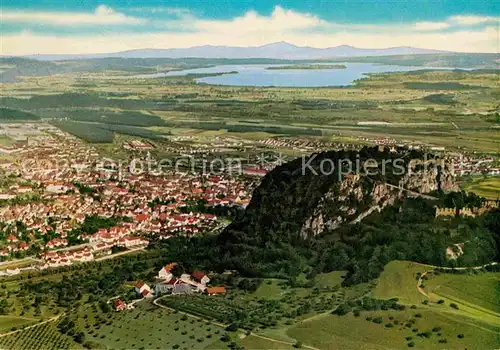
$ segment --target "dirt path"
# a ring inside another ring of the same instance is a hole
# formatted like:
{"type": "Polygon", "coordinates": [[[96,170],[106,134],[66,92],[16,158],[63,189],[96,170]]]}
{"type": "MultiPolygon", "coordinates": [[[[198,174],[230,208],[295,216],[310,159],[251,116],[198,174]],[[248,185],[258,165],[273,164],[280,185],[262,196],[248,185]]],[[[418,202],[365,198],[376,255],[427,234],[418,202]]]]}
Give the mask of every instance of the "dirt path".
{"type": "MultiPolygon", "coordinates": [[[[295,343],[284,341],[272,338],[265,336],[259,335],[252,332],[252,333],[249,334],[251,335],[262,339],[276,343],[278,343],[290,346],[294,346],[295,344],[295,343]]],[[[302,348],[305,348],[313,350],[321,350],[321,349],[306,345],[302,345],[302,348]]]]}
{"type": "Polygon", "coordinates": [[[7,333],[0,334],[0,338],[15,334],[23,331],[26,330],[37,327],[44,324],[58,320],[58,319],[64,315],[64,313],[59,315],[58,315],[51,318],[45,321],[39,322],[39,323],[27,326],[14,331],[11,331],[7,333]]]}
{"type": "Polygon", "coordinates": [[[158,303],[159,300],[164,298],[169,297],[169,295],[165,295],[159,297],[154,300],[153,299],[153,304],[161,308],[163,308],[172,311],[176,311],[182,314],[187,316],[198,320],[202,320],[210,323],[219,327],[225,328],[229,325],[206,319],[204,318],[193,314],[175,309],[158,303]]]}
{"type": "MultiPolygon", "coordinates": [[[[153,304],[161,308],[173,311],[176,311],[182,314],[197,320],[202,320],[211,324],[215,325],[219,327],[225,328],[229,325],[214,321],[189,313],[172,308],[158,303],[159,300],[170,296],[167,295],[156,298],[154,301],[153,299],[153,304]]],[[[251,335],[265,340],[290,346],[294,346],[296,344],[294,343],[280,340],[261,335],[252,332],[248,335],[251,335]]],[[[312,350],[321,350],[311,346],[306,345],[302,345],[302,347],[312,350]]]]}
{"type": "Polygon", "coordinates": [[[479,270],[488,266],[493,266],[498,264],[497,262],[493,262],[484,265],[473,267],[462,267],[452,268],[448,267],[430,266],[433,267],[429,270],[428,270],[421,274],[421,275],[417,282],[417,289],[420,294],[424,295],[427,299],[431,299],[431,298],[420,286],[423,282],[423,278],[429,273],[430,273],[437,269],[452,271],[456,270],[461,271],[470,269],[475,270],[479,270]]]}

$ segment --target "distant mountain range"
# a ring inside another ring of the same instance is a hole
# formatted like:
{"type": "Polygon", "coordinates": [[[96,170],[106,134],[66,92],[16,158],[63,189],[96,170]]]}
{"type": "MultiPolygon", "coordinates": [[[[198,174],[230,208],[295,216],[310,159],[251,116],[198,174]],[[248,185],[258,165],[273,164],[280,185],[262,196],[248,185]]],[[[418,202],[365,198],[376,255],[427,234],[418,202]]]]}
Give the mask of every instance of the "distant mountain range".
{"type": "Polygon", "coordinates": [[[382,49],[370,49],[358,48],[346,45],[327,48],[318,48],[303,46],[298,46],[285,42],[277,42],[261,46],[251,47],[215,46],[207,45],[188,48],[156,49],[141,49],[118,52],[114,53],[74,55],[70,54],[50,54],[28,55],[24,57],[42,60],[55,60],[78,59],[101,58],[111,57],[116,58],[184,58],[188,57],[205,58],[226,58],[230,59],[253,58],[263,58],[299,60],[316,59],[324,59],[338,57],[375,56],[450,53],[445,51],[407,47],[398,47],[382,49]]]}

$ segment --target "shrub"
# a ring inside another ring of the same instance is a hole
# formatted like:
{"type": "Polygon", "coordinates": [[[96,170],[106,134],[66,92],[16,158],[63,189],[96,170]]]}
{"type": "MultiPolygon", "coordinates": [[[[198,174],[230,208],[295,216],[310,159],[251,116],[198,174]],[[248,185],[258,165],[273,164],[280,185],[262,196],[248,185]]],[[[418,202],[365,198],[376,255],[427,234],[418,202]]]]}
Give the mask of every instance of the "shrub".
{"type": "Polygon", "coordinates": [[[439,343],[444,343],[442,344],[447,343],[447,340],[445,339],[441,339],[440,338],[439,343]]]}
{"type": "Polygon", "coordinates": [[[381,324],[383,322],[383,318],[381,317],[376,317],[372,319],[372,322],[377,324],[381,324]]]}
{"type": "Polygon", "coordinates": [[[418,313],[414,315],[414,317],[419,318],[423,317],[422,316],[422,314],[418,313]]]}
{"type": "Polygon", "coordinates": [[[428,331],[425,331],[427,332],[423,332],[416,335],[420,337],[430,338],[432,335],[432,333],[428,331]]]}
{"type": "Polygon", "coordinates": [[[442,299],[441,299],[437,301],[437,304],[443,304],[445,301],[442,299]]]}
{"type": "Polygon", "coordinates": [[[410,347],[414,347],[415,345],[416,344],[412,341],[408,343],[407,346],[410,347]]]}
{"type": "Polygon", "coordinates": [[[392,328],[395,326],[391,323],[389,323],[384,326],[387,328],[392,328]]]}
{"type": "Polygon", "coordinates": [[[432,330],[432,332],[439,332],[443,329],[440,327],[434,327],[432,330]]]}
{"type": "Polygon", "coordinates": [[[450,303],[450,307],[451,307],[457,310],[459,309],[459,306],[458,305],[454,303],[450,303]]]}
{"type": "Polygon", "coordinates": [[[464,334],[459,334],[458,333],[457,338],[462,339],[464,338],[464,334]]]}
{"type": "Polygon", "coordinates": [[[302,343],[299,341],[297,341],[294,345],[295,348],[302,348],[302,343]]]}
{"type": "Polygon", "coordinates": [[[234,323],[232,323],[226,327],[226,331],[234,332],[237,331],[239,327],[238,324],[234,323]]]}

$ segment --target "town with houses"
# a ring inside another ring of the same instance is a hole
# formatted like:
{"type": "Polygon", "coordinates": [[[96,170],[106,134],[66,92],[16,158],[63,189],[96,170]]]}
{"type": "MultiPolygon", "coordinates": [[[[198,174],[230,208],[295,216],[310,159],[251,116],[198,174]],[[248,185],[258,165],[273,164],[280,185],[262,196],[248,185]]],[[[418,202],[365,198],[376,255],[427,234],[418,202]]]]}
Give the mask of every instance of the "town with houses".
{"type": "MultiPolygon", "coordinates": [[[[129,173],[118,176],[116,169],[99,166],[99,154],[92,146],[49,125],[28,124],[28,127],[8,125],[3,132],[24,128],[30,138],[18,142],[8,150],[9,157],[3,159],[0,165],[3,180],[0,192],[0,230],[0,259],[5,261],[34,257],[37,263],[27,268],[46,269],[105,258],[112,254],[112,248],[117,247],[130,251],[147,247],[149,238],[167,239],[175,235],[195,235],[211,231],[226,225],[216,214],[189,211],[190,206],[203,202],[206,207],[245,207],[248,203],[257,178],[267,171],[256,169],[241,177],[230,177],[226,175],[195,174],[170,172],[157,176],[148,173],[137,175],[129,173]],[[91,232],[85,227],[95,218],[106,222],[105,228],[92,227],[91,232]]],[[[20,269],[7,269],[0,274],[9,275],[20,273],[20,269]]],[[[143,147],[146,143],[139,141],[132,143],[135,147],[143,147]]],[[[0,153],[7,148],[1,147],[0,153]]]]}
{"type": "MultiPolygon", "coordinates": [[[[2,124],[0,134],[7,135],[16,142],[10,146],[0,146],[2,181],[0,188],[0,259],[7,261],[29,257],[35,258],[37,263],[24,269],[45,269],[111,257],[113,248],[129,251],[146,248],[150,238],[167,239],[175,235],[194,235],[212,231],[226,224],[213,213],[203,213],[189,210],[190,206],[203,202],[206,207],[245,207],[249,202],[251,194],[260,177],[264,176],[272,168],[273,164],[246,166],[241,177],[222,173],[217,175],[166,172],[158,176],[150,173],[134,174],[130,171],[118,171],[112,162],[103,165],[98,150],[93,146],[46,123],[2,124]],[[105,228],[94,227],[89,231],[86,227],[93,218],[110,219],[105,228]]],[[[308,152],[346,147],[355,148],[359,146],[311,139],[276,137],[255,142],[260,147],[308,152]]],[[[493,157],[450,153],[455,173],[459,175],[478,173],[498,175],[499,169],[493,157]]],[[[149,142],[142,140],[127,141],[124,147],[131,151],[148,152],[154,147],[149,142]]],[[[370,141],[382,147],[394,148],[404,146],[391,139],[375,139],[370,141]]],[[[457,214],[453,209],[437,208],[436,216],[448,216],[457,214]]],[[[460,215],[476,215],[486,208],[462,209],[460,215]]],[[[0,271],[0,275],[10,275],[22,272],[19,268],[0,271]]],[[[231,138],[231,143],[224,146],[249,146],[248,142],[237,142],[231,138]]],[[[223,147],[223,139],[219,140],[210,146],[217,147],[218,141],[223,147]]]]}

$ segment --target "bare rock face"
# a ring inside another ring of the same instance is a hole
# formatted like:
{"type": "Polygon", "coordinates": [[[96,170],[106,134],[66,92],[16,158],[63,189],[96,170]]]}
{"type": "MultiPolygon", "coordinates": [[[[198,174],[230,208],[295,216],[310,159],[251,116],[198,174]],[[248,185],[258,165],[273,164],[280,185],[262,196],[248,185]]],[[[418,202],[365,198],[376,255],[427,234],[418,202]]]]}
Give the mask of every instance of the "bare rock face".
{"type": "Polygon", "coordinates": [[[457,188],[453,175],[447,165],[431,165],[432,161],[423,159],[423,154],[414,151],[402,150],[395,153],[381,152],[376,148],[365,148],[360,151],[348,151],[328,152],[312,155],[308,158],[294,160],[276,168],[265,177],[259,187],[255,190],[251,201],[242,217],[231,224],[223,234],[227,238],[240,235],[252,235],[257,243],[265,244],[268,240],[285,239],[306,239],[338,228],[343,225],[359,222],[372,213],[380,210],[405,196],[417,196],[437,190],[453,190],[457,188]],[[397,172],[398,168],[390,166],[368,174],[358,171],[345,172],[341,165],[334,171],[325,171],[325,161],[334,164],[347,159],[364,161],[368,159],[392,161],[398,160],[404,163],[405,172],[397,172]]]}

